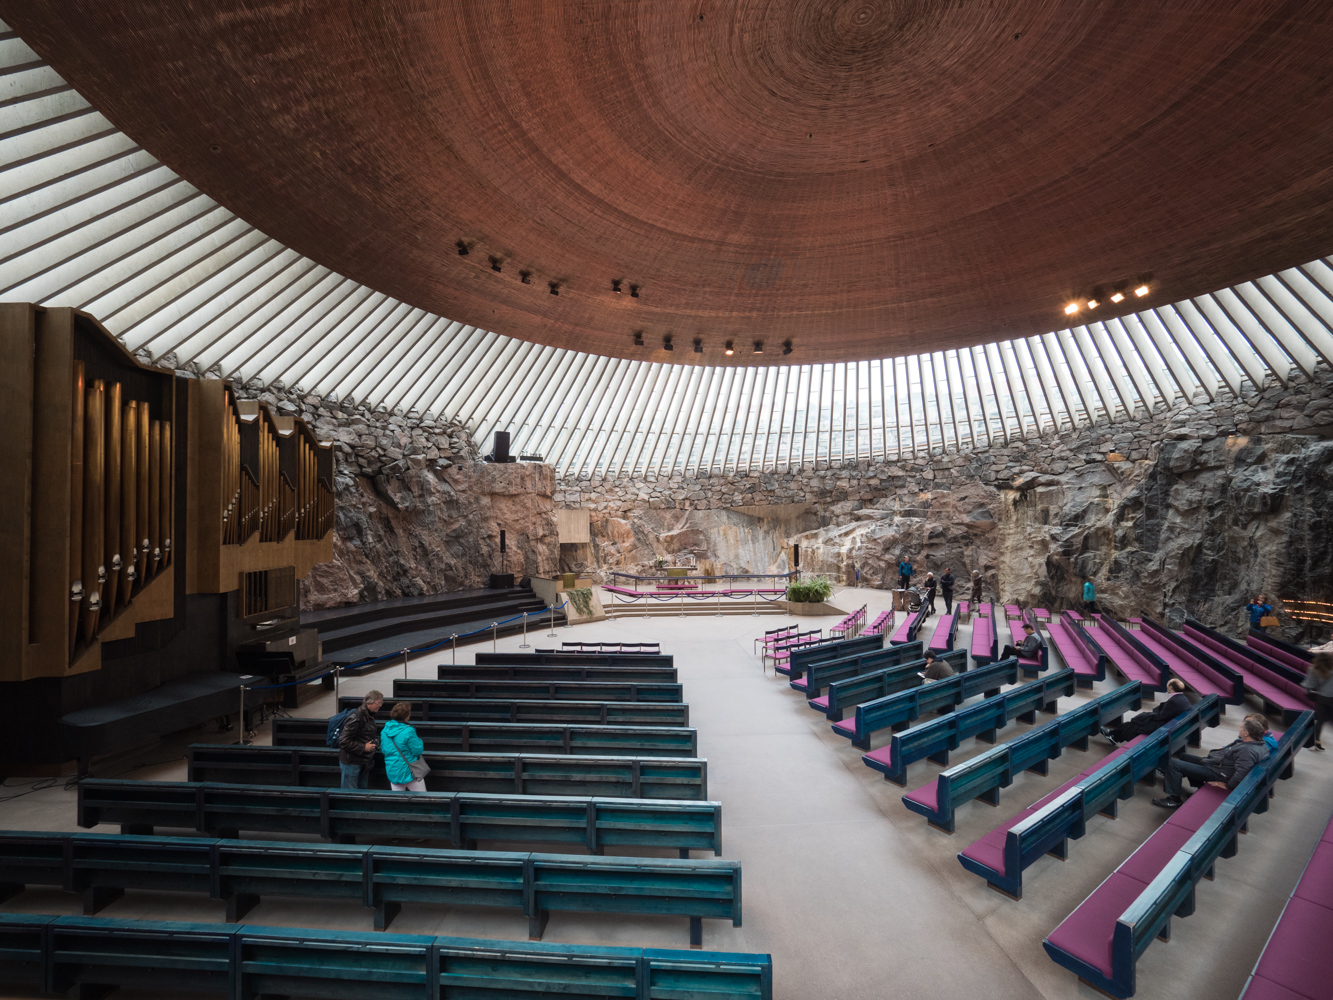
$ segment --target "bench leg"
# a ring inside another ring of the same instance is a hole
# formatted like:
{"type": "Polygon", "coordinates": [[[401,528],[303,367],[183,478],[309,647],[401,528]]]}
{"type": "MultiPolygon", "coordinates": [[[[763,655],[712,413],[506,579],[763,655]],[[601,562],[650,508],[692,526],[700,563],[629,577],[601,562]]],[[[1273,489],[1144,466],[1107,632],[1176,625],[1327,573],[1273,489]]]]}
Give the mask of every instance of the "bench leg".
{"type": "Polygon", "coordinates": [[[549,919],[549,911],[543,909],[530,916],[529,921],[529,940],[534,941],[541,941],[549,919]]]}
{"type": "Polygon", "coordinates": [[[333,838],[334,842],[338,844],[349,845],[355,845],[357,841],[355,834],[342,834],[333,838]]]}
{"type": "Polygon", "coordinates": [[[1028,773],[1034,773],[1043,776],[1049,776],[1049,759],[1043,759],[1043,760],[1025,769],[1028,773]]]}
{"type": "Polygon", "coordinates": [[[693,949],[702,949],[702,919],[699,917],[690,917],[690,947],[693,949]]]}
{"type": "Polygon", "coordinates": [[[1201,731],[1197,729],[1187,737],[1187,745],[1191,747],[1196,748],[1201,746],[1201,731]]]}
{"type": "Polygon", "coordinates": [[[74,995],[78,1000],[101,1000],[116,991],[118,987],[114,985],[84,983],[77,986],[74,995]]]}
{"type": "Polygon", "coordinates": [[[1035,724],[1036,720],[1036,710],[1021,713],[1017,716],[1016,719],[1024,724],[1031,725],[1035,724]]]}
{"type": "Polygon", "coordinates": [[[464,839],[463,849],[470,851],[475,851],[478,849],[477,844],[478,843],[476,839],[464,839]]]}
{"type": "Polygon", "coordinates": [[[83,890],[83,912],[85,916],[93,916],[106,906],[123,896],[124,892],[123,888],[117,887],[93,886],[83,890]]]}
{"type": "Polygon", "coordinates": [[[992,806],[998,806],[1000,798],[1000,787],[995,787],[980,793],[977,798],[981,801],[992,806]]]}
{"type": "Polygon", "coordinates": [[[379,901],[374,909],[374,929],[383,932],[401,911],[401,902],[379,901]]]}
{"type": "Polygon", "coordinates": [[[122,824],[120,827],[120,832],[122,836],[135,835],[152,836],[154,827],[150,824],[122,824]]]}
{"type": "Polygon", "coordinates": [[[0,902],[3,902],[23,892],[25,887],[24,883],[8,882],[0,882],[0,902]]]}
{"type": "Polygon", "coordinates": [[[678,855],[680,859],[689,859],[691,855],[690,854],[690,849],[682,848],[678,850],[678,855]]]}
{"type": "Polygon", "coordinates": [[[1063,861],[1068,860],[1068,840],[1062,840],[1048,851],[1048,855],[1063,861]]]}
{"type": "Polygon", "coordinates": [[[260,898],[257,894],[243,893],[236,893],[226,898],[226,922],[231,923],[239,922],[243,917],[259,903],[260,898]]]}
{"type": "Polygon", "coordinates": [[[238,828],[226,827],[216,829],[215,834],[218,839],[239,839],[240,833],[238,828]]]}

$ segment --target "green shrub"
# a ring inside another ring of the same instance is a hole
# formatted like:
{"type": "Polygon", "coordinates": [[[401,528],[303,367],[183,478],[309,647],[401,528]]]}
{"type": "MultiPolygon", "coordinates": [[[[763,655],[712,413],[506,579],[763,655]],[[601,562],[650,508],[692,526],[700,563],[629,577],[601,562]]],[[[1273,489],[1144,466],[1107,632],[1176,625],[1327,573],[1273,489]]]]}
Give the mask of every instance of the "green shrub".
{"type": "Polygon", "coordinates": [[[578,588],[565,591],[568,600],[582,617],[589,617],[592,613],[592,590],[588,588],[578,588]]]}
{"type": "Polygon", "coordinates": [[[802,603],[820,603],[826,601],[831,597],[832,589],[830,581],[825,577],[820,576],[790,583],[787,589],[787,601],[802,603]]]}

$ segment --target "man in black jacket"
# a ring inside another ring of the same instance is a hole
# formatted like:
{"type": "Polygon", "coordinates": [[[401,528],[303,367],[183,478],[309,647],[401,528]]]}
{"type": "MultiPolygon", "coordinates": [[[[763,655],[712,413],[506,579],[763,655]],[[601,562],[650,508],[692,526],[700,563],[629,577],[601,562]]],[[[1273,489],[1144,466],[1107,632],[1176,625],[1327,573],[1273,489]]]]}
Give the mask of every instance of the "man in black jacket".
{"type": "Polygon", "coordinates": [[[946,615],[951,614],[956,580],[949,567],[946,567],[939,580],[940,590],[946,606],[946,615]]]}
{"type": "Polygon", "coordinates": [[[1028,659],[1034,659],[1039,657],[1041,653],[1041,641],[1031,624],[1025,622],[1022,626],[1025,636],[1020,646],[1016,647],[1008,643],[1000,655],[1000,659],[1007,659],[1011,657],[1016,657],[1028,659]]]}
{"type": "Polygon", "coordinates": [[[368,787],[372,762],[379,745],[379,733],[375,718],[375,714],[383,704],[383,694],[377,690],[371,690],[365,695],[362,705],[346,720],[339,735],[339,757],[341,776],[341,787],[351,789],[368,787]]]}
{"type": "Polygon", "coordinates": [[[1173,678],[1167,682],[1166,690],[1169,697],[1150,711],[1137,714],[1129,722],[1113,723],[1100,727],[1101,734],[1117,746],[1138,736],[1151,734],[1167,722],[1188,711],[1191,703],[1185,693],[1186,687],[1183,681],[1177,678],[1173,678]]]}
{"type": "Polygon", "coordinates": [[[1263,739],[1265,728],[1262,722],[1247,716],[1240,727],[1239,738],[1226,746],[1212,751],[1205,757],[1187,754],[1169,758],[1159,769],[1163,775],[1167,797],[1153,800],[1153,804],[1163,808],[1174,809],[1182,804],[1182,779],[1188,777],[1195,785],[1212,784],[1230,791],[1238,785],[1255,765],[1262,763],[1269,756],[1269,748],[1263,739]]]}

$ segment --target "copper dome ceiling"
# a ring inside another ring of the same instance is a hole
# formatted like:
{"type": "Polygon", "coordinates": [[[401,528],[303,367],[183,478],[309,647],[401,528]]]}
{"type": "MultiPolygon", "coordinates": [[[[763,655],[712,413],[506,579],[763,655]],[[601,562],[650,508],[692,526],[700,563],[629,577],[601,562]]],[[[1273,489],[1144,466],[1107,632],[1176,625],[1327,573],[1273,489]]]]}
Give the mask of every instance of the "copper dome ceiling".
{"type": "Polygon", "coordinates": [[[1183,299],[1319,257],[1333,246],[1333,6],[1326,2],[940,2],[936,0],[497,0],[338,2],[124,0],[114,3],[0,0],[2,16],[73,85],[152,154],[275,239],[355,280],[437,314],[535,342],[630,358],[718,364],[729,338],[738,363],[774,362],[789,338],[795,363],[915,353],[1046,332],[1065,325],[1064,304],[1098,293],[1100,318],[1149,303],[1106,299],[1117,287],[1150,279],[1151,303],[1183,299]]]}

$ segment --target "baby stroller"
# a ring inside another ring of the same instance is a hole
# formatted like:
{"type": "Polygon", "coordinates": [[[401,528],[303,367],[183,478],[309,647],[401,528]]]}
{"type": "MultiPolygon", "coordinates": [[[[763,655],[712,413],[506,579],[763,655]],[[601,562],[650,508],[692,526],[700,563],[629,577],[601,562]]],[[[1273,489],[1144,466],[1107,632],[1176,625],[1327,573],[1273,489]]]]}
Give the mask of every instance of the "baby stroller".
{"type": "Polygon", "coordinates": [[[906,589],[905,594],[909,613],[915,613],[919,611],[925,598],[925,591],[913,587],[906,589]]]}

